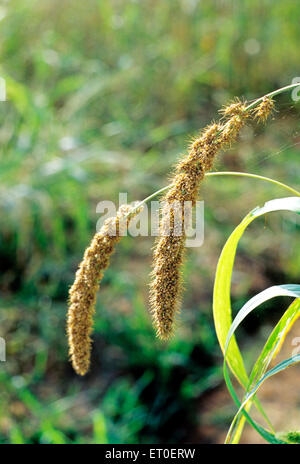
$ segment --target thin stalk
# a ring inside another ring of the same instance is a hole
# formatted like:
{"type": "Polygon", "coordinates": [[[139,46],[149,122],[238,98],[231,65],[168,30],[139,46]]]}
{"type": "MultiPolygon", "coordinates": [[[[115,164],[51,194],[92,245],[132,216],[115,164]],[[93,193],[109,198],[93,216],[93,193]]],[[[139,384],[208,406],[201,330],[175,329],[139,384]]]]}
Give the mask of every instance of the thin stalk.
{"type": "Polygon", "coordinates": [[[248,111],[252,109],[266,97],[272,98],[273,97],[292,89],[300,86],[300,83],[295,83],[283,87],[274,91],[271,92],[255,100],[249,105],[246,107],[246,111],[248,111]]]}
{"type": "MultiPolygon", "coordinates": [[[[295,195],[300,197],[300,192],[293,188],[285,184],[274,179],[259,175],[250,173],[243,172],[229,171],[221,171],[219,172],[210,172],[205,174],[206,177],[219,176],[235,176],[252,178],[265,181],[281,187],[295,195]]],[[[145,204],[163,192],[169,189],[174,184],[170,184],[153,193],[137,204],[128,214],[129,215],[140,208],[145,204]]]]}
{"type": "Polygon", "coordinates": [[[253,178],[266,181],[272,183],[285,189],[297,196],[300,196],[300,192],[293,188],[283,183],[267,177],[255,174],[242,172],[220,171],[222,172],[214,172],[206,173],[206,176],[214,176],[229,175],[236,176],[253,178]]]}

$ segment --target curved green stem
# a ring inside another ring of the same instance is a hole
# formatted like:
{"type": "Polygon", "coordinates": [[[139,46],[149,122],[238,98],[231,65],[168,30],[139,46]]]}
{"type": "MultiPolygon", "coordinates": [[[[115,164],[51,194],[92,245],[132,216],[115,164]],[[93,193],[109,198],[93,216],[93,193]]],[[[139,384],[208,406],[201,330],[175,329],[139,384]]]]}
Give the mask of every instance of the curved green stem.
{"type": "Polygon", "coordinates": [[[299,192],[295,189],[283,183],[267,177],[255,174],[242,172],[221,171],[219,172],[211,172],[206,174],[206,176],[213,176],[228,175],[246,177],[253,178],[266,181],[272,183],[285,189],[297,196],[300,196],[300,192],[299,192]]]}
{"type": "Polygon", "coordinates": [[[274,91],[271,92],[257,99],[256,100],[246,107],[246,111],[248,111],[255,107],[255,106],[263,100],[263,98],[267,97],[271,98],[287,91],[300,86],[300,83],[295,83],[283,87],[274,91]]]}
{"type": "MultiPolygon", "coordinates": [[[[259,175],[250,173],[243,172],[229,171],[222,171],[218,172],[210,172],[205,174],[205,177],[220,176],[236,176],[252,178],[265,181],[281,187],[287,190],[295,195],[300,197],[300,192],[293,188],[285,184],[274,179],[259,175]]],[[[170,184],[158,190],[137,204],[132,211],[127,214],[132,214],[132,212],[137,210],[149,201],[170,188],[174,184],[170,184]]]]}

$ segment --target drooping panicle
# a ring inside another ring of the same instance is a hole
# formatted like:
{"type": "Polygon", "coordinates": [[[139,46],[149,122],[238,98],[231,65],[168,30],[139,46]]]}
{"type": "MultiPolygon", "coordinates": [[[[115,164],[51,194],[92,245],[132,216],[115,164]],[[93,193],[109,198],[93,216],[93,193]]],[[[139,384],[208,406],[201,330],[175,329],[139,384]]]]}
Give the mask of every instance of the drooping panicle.
{"type": "Polygon", "coordinates": [[[90,363],[91,340],[90,336],[92,331],[93,321],[93,317],[95,310],[96,295],[102,278],[104,270],[108,267],[111,254],[113,253],[116,244],[124,234],[129,221],[138,211],[129,205],[123,205],[119,208],[116,217],[108,218],[104,223],[100,231],[95,234],[90,245],[85,251],[83,259],[77,271],[74,282],[69,292],[69,303],[67,321],[67,330],[69,346],[69,353],[72,363],[74,369],[78,374],[83,375],[88,371],[90,363]]]}
{"type": "Polygon", "coordinates": [[[162,339],[167,339],[172,335],[176,318],[180,305],[182,286],[181,270],[185,252],[185,202],[191,202],[195,204],[197,198],[199,186],[206,172],[212,168],[215,157],[219,150],[235,140],[247,117],[244,103],[236,102],[223,112],[226,121],[222,123],[214,123],[208,126],[201,135],[192,142],[189,154],[178,162],[174,174],[171,187],[162,200],[160,233],[155,245],[153,260],[152,279],[150,285],[150,305],[157,336],[162,339]],[[181,234],[178,234],[178,217],[181,218],[181,234]]]}

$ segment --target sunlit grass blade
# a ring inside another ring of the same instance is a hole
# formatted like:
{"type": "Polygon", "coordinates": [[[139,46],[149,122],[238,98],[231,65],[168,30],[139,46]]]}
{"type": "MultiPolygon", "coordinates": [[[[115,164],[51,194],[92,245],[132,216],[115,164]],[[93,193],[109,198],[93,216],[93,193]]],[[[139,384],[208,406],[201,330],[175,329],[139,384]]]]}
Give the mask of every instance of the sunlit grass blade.
{"type": "MultiPolygon", "coordinates": [[[[217,335],[221,348],[224,354],[226,340],[228,332],[232,323],[230,293],[232,272],[237,248],[239,241],[248,225],[255,219],[269,212],[283,210],[300,212],[300,198],[296,197],[286,197],[288,198],[277,199],[269,201],[262,208],[256,208],[247,215],[233,232],[225,244],[218,262],[216,273],[214,286],[213,311],[215,326],[217,335]]],[[[240,352],[234,337],[233,337],[228,348],[227,359],[230,368],[238,380],[244,387],[248,387],[248,378],[240,352]]]]}
{"type": "MultiPolygon", "coordinates": [[[[262,207],[256,208],[248,214],[236,228],[227,241],[222,251],[217,267],[214,287],[213,312],[216,331],[220,346],[224,354],[226,339],[232,322],[230,294],[232,272],[237,248],[239,241],[248,225],[255,219],[270,212],[279,211],[293,211],[299,213],[300,209],[300,199],[297,197],[289,197],[285,198],[277,199],[268,202],[262,207]]],[[[230,369],[241,385],[246,390],[248,386],[248,376],[244,364],[243,359],[234,336],[233,336],[228,347],[227,354],[227,362],[230,369]]]]}
{"type": "Polygon", "coordinates": [[[284,285],[274,286],[267,289],[261,292],[249,300],[241,309],[233,321],[229,331],[227,337],[225,344],[224,357],[226,357],[228,346],[233,335],[237,328],[246,317],[248,315],[261,304],[275,297],[280,296],[288,296],[298,298],[300,297],[300,285],[293,284],[284,285]]]}
{"type": "MultiPolygon", "coordinates": [[[[253,388],[250,393],[248,393],[244,401],[240,404],[239,409],[236,414],[234,418],[230,427],[226,441],[227,443],[230,437],[230,433],[239,415],[242,411],[246,416],[246,417],[249,422],[258,432],[262,436],[271,443],[286,443],[264,429],[255,422],[252,419],[244,410],[244,409],[249,401],[256,393],[261,386],[267,379],[276,374],[282,371],[295,364],[300,362],[300,356],[299,354],[287,359],[286,359],[270,370],[259,380],[253,388]]],[[[228,379],[228,369],[226,378],[228,379]]]]}
{"type": "Polygon", "coordinates": [[[263,349],[253,368],[249,378],[249,384],[248,391],[252,385],[258,381],[266,371],[271,361],[275,358],[279,351],[288,333],[294,324],[300,316],[300,300],[299,298],[293,301],[293,302],[286,311],[277,324],[270,335],[263,349]]]}
{"type": "MultiPolygon", "coordinates": [[[[241,309],[238,313],[233,322],[228,333],[227,339],[225,344],[224,363],[224,377],[226,372],[226,361],[227,349],[229,345],[231,339],[234,333],[243,320],[254,310],[260,305],[266,301],[277,296],[288,296],[297,298],[300,297],[300,285],[294,285],[290,285],[274,286],[267,289],[257,295],[249,300],[241,309]]],[[[236,415],[232,423],[228,433],[227,440],[230,438],[230,434],[237,419],[239,415],[236,415]]]]}
{"type": "MultiPolygon", "coordinates": [[[[271,362],[277,356],[286,337],[294,324],[300,316],[300,299],[298,298],[291,304],[279,321],[273,330],[252,369],[249,379],[249,385],[246,392],[247,394],[251,388],[265,373],[271,362]]],[[[245,415],[240,415],[237,422],[235,436],[239,434],[239,430],[241,429],[245,419],[245,415]]],[[[245,408],[249,410],[252,402],[248,402],[245,408]]]]}
{"type": "MultiPolygon", "coordinates": [[[[271,432],[262,427],[254,421],[248,413],[251,406],[251,402],[249,401],[242,410],[244,421],[247,420],[252,427],[268,442],[272,444],[285,444],[286,442],[277,438],[274,433],[271,432]]],[[[229,371],[225,362],[224,363],[224,376],[227,387],[234,401],[239,409],[242,404],[237,396],[234,388],[230,378],[229,371]]],[[[230,441],[232,431],[236,421],[238,415],[237,413],[232,422],[225,440],[225,444],[231,443],[234,444],[239,443],[235,438],[236,433],[230,441]]],[[[242,428],[245,422],[241,422],[241,426],[242,428]]],[[[239,435],[241,434],[241,430],[239,430],[239,435]]]]}

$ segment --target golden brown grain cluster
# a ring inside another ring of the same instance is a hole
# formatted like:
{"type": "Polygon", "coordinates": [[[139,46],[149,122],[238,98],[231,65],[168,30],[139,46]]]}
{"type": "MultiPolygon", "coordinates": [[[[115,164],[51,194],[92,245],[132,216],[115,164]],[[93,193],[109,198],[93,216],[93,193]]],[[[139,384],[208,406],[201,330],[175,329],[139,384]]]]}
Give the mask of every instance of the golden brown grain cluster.
{"type": "Polygon", "coordinates": [[[67,330],[69,345],[69,352],[73,367],[78,374],[83,375],[88,371],[90,363],[91,340],[90,335],[92,330],[94,309],[96,300],[96,296],[104,270],[108,267],[110,257],[114,250],[115,244],[119,241],[126,230],[129,221],[138,211],[129,205],[122,205],[117,213],[116,217],[107,219],[99,232],[95,234],[90,245],[85,251],[83,259],[78,268],[74,282],[69,292],[69,305],[67,321],[67,330]]]}
{"type": "Polygon", "coordinates": [[[272,112],[274,110],[275,104],[272,98],[266,96],[264,96],[261,102],[253,111],[254,118],[262,122],[265,122],[272,112]]]}
{"type": "MultiPolygon", "coordinates": [[[[150,305],[157,336],[162,339],[168,339],[174,331],[174,325],[180,304],[182,287],[181,270],[185,252],[184,211],[184,202],[191,201],[193,205],[197,198],[199,186],[206,172],[212,168],[214,160],[218,151],[234,142],[249,116],[245,103],[236,100],[221,111],[222,115],[222,122],[214,123],[207,127],[201,135],[192,142],[188,155],[181,160],[176,167],[172,181],[172,186],[162,200],[160,233],[155,245],[153,257],[153,267],[150,286],[150,305]],[[174,203],[181,205],[181,235],[175,232],[175,212],[174,203]]],[[[273,108],[271,99],[264,99],[254,114],[256,118],[265,119],[273,108]]]]}
{"type": "Polygon", "coordinates": [[[191,145],[189,155],[181,160],[175,169],[175,173],[172,182],[172,186],[162,200],[161,218],[159,239],[156,244],[153,257],[153,264],[152,279],[150,287],[150,300],[154,323],[158,336],[162,339],[167,339],[172,335],[176,314],[179,308],[182,284],[181,271],[185,248],[185,239],[184,226],[186,218],[184,214],[184,202],[191,201],[194,205],[197,195],[199,182],[203,179],[206,170],[210,169],[218,147],[217,137],[221,127],[217,124],[212,124],[203,133],[201,137],[195,139],[191,145]],[[177,228],[179,223],[181,227],[177,228]]]}
{"type": "Polygon", "coordinates": [[[241,113],[246,111],[246,108],[245,103],[243,103],[240,99],[236,98],[233,101],[225,106],[220,110],[219,111],[223,117],[228,118],[232,116],[241,114],[241,113]]]}

